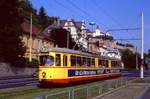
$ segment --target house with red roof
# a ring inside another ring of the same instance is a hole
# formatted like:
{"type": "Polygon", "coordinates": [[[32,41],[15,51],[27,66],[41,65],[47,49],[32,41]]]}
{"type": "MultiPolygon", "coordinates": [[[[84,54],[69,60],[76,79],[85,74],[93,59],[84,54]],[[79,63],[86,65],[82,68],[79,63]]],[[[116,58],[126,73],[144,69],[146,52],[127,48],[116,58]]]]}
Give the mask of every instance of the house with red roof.
{"type": "Polygon", "coordinates": [[[54,43],[52,39],[50,39],[48,35],[42,34],[40,34],[41,31],[34,25],[32,25],[32,35],[31,37],[30,30],[30,22],[26,20],[27,21],[24,21],[21,25],[21,26],[23,30],[22,43],[23,41],[25,48],[26,46],[26,52],[24,57],[29,58],[30,48],[31,46],[31,55],[33,59],[38,59],[38,54],[40,50],[44,47],[45,47],[49,48],[54,47],[54,43]],[[31,39],[29,38],[32,37],[31,39]]]}

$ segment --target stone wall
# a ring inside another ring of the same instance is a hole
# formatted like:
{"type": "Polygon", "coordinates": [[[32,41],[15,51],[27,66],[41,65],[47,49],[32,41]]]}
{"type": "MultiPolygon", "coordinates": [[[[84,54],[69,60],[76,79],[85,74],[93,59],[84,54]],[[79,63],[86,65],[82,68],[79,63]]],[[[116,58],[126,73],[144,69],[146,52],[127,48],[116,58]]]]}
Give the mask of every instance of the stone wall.
{"type": "Polygon", "coordinates": [[[24,67],[13,67],[6,63],[0,63],[0,78],[6,77],[10,77],[13,76],[11,77],[16,76],[27,76],[32,75],[35,71],[35,69],[34,68],[24,67]]]}

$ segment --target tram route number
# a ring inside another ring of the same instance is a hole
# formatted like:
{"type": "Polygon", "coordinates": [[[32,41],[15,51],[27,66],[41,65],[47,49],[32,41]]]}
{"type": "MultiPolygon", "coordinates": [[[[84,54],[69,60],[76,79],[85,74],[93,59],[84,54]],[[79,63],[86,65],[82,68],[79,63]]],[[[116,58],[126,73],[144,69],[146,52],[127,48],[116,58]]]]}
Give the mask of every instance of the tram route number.
{"type": "Polygon", "coordinates": [[[103,74],[107,74],[121,71],[119,70],[76,70],[70,69],[72,70],[68,70],[68,76],[70,77],[75,76],[79,76],[92,75],[103,74]]]}

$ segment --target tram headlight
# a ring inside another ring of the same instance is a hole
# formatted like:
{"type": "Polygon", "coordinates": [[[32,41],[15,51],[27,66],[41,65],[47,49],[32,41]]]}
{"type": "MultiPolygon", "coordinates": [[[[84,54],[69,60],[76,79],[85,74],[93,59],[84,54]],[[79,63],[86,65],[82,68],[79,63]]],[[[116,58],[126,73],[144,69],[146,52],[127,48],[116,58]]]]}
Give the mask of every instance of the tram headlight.
{"type": "Polygon", "coordinates": [[[42,72],[42,77],[45,78],[46,76],[46,72],[42,72]]]}

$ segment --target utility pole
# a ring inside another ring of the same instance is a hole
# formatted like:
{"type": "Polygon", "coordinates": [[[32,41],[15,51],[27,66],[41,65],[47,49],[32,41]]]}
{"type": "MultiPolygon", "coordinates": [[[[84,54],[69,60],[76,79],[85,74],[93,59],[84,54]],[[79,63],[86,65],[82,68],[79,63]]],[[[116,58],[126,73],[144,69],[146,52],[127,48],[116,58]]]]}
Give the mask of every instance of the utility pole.
{"type": "Polygon", "coordinates": [[[141,33],[142,31],[141,36],[141,64],[140,69],[141,67],[140,72],[140,78],[144,78],[144,68],[143,70],[144,64],[144,52],[143,54],[144,46],[144,16],[142,11],[142,18],[141,16],[142,20],[141,18],[142,22],[141,26],[142,28],[142,29],[141,33]]]}
{"type": "Polygon", "coordinates": [[[32,12],[30,15],[30,44],[29,57],[29,62],[33,61],[32,60],[32,12]]]}

